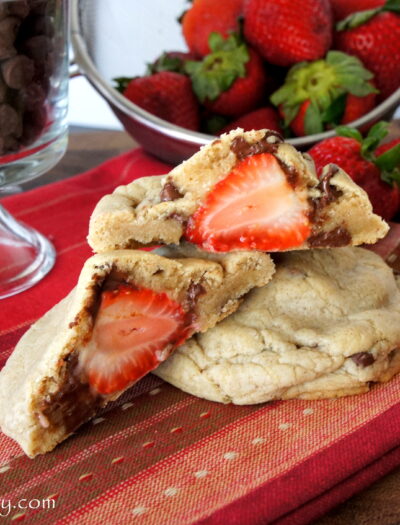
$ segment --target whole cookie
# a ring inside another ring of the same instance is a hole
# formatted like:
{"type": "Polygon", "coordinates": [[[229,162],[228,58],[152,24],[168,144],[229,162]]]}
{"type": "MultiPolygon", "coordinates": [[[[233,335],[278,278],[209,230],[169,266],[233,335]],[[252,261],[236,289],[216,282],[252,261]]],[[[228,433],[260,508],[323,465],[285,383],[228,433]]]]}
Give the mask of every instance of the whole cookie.
{"type": "Polygon", "coordinates": [[[297,398],[318,399],[362,393],[369,390],[371,382],[386,381],[400,371],[400,293],[392,271],[378,255],[364,249],[347,247],[333,250],[318,250],[280,254],[276,259],[277,270],[271,283],[250,293],[237,312],[206,333],[197,335],[184,344],[180,349],[156,370],[155,374],[187,392],[207,399],[226,403],[245,404],[261,403],[269,400],[297,398]]]}

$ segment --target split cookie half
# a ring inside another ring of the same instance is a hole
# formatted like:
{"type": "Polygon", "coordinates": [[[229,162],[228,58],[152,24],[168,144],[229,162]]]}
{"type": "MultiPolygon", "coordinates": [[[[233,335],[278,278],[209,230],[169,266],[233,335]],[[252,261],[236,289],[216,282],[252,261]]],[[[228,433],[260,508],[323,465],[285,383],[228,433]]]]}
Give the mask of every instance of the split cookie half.
{"type": "Polygon", "coordinates": [[[2,431],[17,441],[30,457],[51,450],[110,401],[120,396],[124,391],[166,359],[174,349],[195,333],[205,331],[236,310],[245,294],[254,287],[266,285],[275,270],[269,255],[257,252],[207,256],[202,259],[200,251],[189,245],[174,249],[164,248],[163,256],[153,253],[131,250],[117,251],[91,257],[84,265],[76,288],[64,299],[33,325],[21,339],[0,375],[0,423],[2,431]]]}
{"type": "Polygon", "coordinates": [[[184,239],[210,252],[226,252],[238,250],[283,251],[297,249],[338,247],[374,243],[388,232],[388,225],[374,213],[367,195],[343,170],[332,164],[325,167],[322,178],[318,180],[312,159],[283,141],[277,133],[266,130],[245,132],[239,129],[221,137],[172,170],[168,175],[142,178],[116,190],[100,200],[91,217],[88,238],[89,243],[95,252],[160,244],[177,244],[184,239]]]}

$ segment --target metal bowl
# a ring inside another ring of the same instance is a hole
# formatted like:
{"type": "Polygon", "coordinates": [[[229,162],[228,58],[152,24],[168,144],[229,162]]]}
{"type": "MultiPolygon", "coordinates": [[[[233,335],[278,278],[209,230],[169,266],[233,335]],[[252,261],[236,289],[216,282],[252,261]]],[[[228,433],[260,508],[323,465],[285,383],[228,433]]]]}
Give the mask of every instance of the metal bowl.
{"type": "MultiPolygon", "coordinates": [[[[131,102],[111,86],[113,77],[143,75],[146,62],[151,62],[164,50],[186,49],[176,18],[187,8],[187,0],[153,0],[149,2],[132,2],[132,0],[72,0],[72,18],[71,23],[72,41],[76,62],[89,81],[105,99],[128,133],[148,151],[161,159],[174,164],[178,163],[195,153],[201,146],[215,140],[213,136],[191,131],[172,124],[153,115],[131,102]]],[[[396,92],[367,114],[350,124],[353,127],[360,127],[381,119],[390,119],[400,102],[400,87],[396,92]]],[[[334,130],[321,133],[287,140],[299,149],[307,149],[317,142],[335,135],[334,130]]]]}

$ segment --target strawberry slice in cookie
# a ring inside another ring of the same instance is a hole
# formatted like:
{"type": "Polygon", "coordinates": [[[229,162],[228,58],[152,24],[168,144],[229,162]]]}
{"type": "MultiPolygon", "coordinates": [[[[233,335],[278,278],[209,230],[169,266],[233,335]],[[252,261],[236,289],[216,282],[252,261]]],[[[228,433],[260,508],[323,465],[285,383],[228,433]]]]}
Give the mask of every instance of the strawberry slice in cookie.
{"type": "Polygon", "coordinates": [[[290,183],[285,172],[276,157],[269,152],[248,157],[238,164],[226,178],[219,182],[207,196],[203,204],[189,220],[185,235],[188,240],[210,251],[229,251],[238,249],[275,251],[288,249],[301,245],[310,234],[311,227],[308,215],[309,207],[306,193],[295,189],[290,183]]]}
{"type": "Polygon", "coordinates": [[[244,297],[251,289],[265,285],[274,274],[274,265],[269,255],[261,252],[240,252],[225,254],[208,254],[187,243],[175,248],[164,247],[152,253],[133,250],[122,250],[94,256],[86,261],[75,289],[64,299],[30,327],[19,342],[7,363],[0,373],[0,423],[2,431],[17,441],[29,456],[34,456],[51,450],[111,401],[116,399],[145,375],[152,371],[193,334],[206,331],[236,310],[244,297]]]}
{"type": "Polygon", "coordinates": [[[180,344],[195,330],[191,315],[183,310],[182,306],[168,297],[167,293],[157,293],[151,289],[138,288],[121,284],[113,290],[106,290],[101,295],[100,306],[97,314],[92,336],[89,342],[84,348],[80,356],[82,367],[86,374],[90,385],[101,394],[111,394],[122,390],[154,369],[180,344]]]}
{"type": "Polygon", "coordinates": [[[372,244],[387,233],[388,226],[378,215],[374,214],[367,194],[341,169],[334,165],[326,166],[322,176],[318,179],[312,157],[299,152],[275,131],[263,130],[245,132],[238,129],[220,137],[164,176],[146,177],[120,187],[100,200],[91,217],[88,238],[89,243],[96,252],[161,244],[178,244],[183,238],[209,252],[227,252],[239,250],[279,251],[366,244],[372,244]]]}

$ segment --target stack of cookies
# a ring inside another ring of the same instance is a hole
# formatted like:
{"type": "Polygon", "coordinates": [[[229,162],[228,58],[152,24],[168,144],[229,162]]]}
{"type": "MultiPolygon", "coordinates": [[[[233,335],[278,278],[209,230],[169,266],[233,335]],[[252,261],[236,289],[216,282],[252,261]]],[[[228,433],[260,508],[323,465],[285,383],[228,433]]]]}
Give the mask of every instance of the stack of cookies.
{"type": "Polygon", "coordinates": [[[367,196],[339,167],[328,165],[319,181],[311,158],[285,143],[276,132],[235,130],[206,146],[167,175],[141,178],[102,198],[91,217],[88,240],[96,254],[85,263],[76,288],[28,330],[0,374],[0,422],[2,430],[17,441],[31,457],[50,450],[150,371],[187,392],[218,402],[244,404],[299,397],[312,399],[362,393],[368,390],[370,382],[388,380],[400,370],[400,295],[391,270],[372,252],[353,246],[375,242],[386,234],[389,226],[373,212],[367,196]],[[165,245],[151,252],[137,249],[165,245]],[[14,394],[10,411],[10,391],[14,394]]]}

